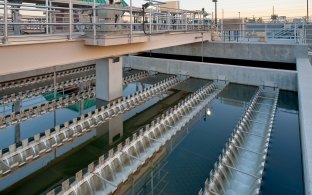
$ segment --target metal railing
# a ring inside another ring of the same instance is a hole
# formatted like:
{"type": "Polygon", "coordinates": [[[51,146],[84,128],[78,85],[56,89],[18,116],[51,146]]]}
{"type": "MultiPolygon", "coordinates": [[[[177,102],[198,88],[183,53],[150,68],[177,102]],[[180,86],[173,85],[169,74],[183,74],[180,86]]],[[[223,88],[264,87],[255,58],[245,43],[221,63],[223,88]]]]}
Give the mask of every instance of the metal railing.
{"type": "Polygon", "coordinates": [[[309,44],[312,40],[312,25],[304,23],[295,23],[297,22],[289,23],[228,23],[223,23],[221,20],[221,23],[216,30],[212,35],[212,40],[216,41],[231,42],[261,42],[274,43],[297,44],[309,44]]]}
{"type": "Polygon", "coordinates": [[[0,37],[2,44],[8,44],[15,41],[19,37],[32,37],[31,41],[38,40],[39,35],[50,35],[39,40],[49,40],[68,39],[68,40],[87,37],[97,38],[108,35],[117,35],[130,37],[130,41],[133,36],[143,36],[161,33],[174,32],[199,31],[207,30],[209,26],[208,19],[205,19],[203,11],[193,11],[162,8],[156,5],[144,10],[140,8],[130,6],[124,7],[118,4],[112,5],[100,5],[95,1],[88,3],[83,2],[77,6],[77,1],[69,0],[69,3],[58,3],[46,1],[45,5],[40,5],[32,3],[21,3],[23,4],[12,3],[7,0],[0,0],[0,37]]]}

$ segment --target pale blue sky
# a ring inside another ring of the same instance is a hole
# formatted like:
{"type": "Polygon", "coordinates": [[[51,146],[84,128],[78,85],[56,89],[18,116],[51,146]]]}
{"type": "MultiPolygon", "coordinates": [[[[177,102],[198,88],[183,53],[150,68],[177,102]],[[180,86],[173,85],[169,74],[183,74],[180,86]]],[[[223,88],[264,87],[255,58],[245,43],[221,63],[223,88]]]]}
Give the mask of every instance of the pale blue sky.
{"type": "MultiPolygon", "coordinates": [[[[275,8],[275,12],[280,16],[287,16],[291,17],[298,16],[306,16],[306,0],[218,0],[218,17],[222,17],[222,8],[224,11],[224,17],[238,17],[238,12],[241,12],[241,17],[252,17],[254,14],[256,17],[265,16],[270,16],[273,11],[273,5],[275,8]]],[[[180,4],[182,9],[196,9],[198,10],[204,7],[207,11],[211,13],[214,9],[214,3],[212,3],[212,0],[180,0],[180,4]]],[[[142,0],[133,0],[133,4],[136,6],[141,6],[144,1],[142,0]]],[[[309,1],[312,8],[312,1],[309,0],[309,1]]],[[[310,16],[312,15],[312,9],[309,9],[311,13],[310,16]]],[[[131,0],[125,0],[128,2],[131,0]]]]}

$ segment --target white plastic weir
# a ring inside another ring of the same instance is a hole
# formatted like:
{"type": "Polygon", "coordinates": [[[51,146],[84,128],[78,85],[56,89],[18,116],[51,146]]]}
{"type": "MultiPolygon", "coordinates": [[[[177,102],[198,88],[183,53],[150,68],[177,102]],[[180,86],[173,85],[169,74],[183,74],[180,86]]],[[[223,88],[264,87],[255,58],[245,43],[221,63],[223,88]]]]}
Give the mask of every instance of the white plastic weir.
{"type": "Polygon", "coordinates": [[[104,155],[100,157],[98,163],[91,163],[88,167],[88,171],[82,175],[82,170],[76,174],[76,179],[72,184],[67,179],[62,185],[62,190],[60,193],[53,190],[48,193],[50,195],[57,194],[61,194],[65,195],[69,194],[73,195],[92,194],[111,194],[124,182],[144,164],[148,162],[151,157],[163,146],[179,131],[186,127],[186,125],[218,95],[227,85],[227,83],[221,84],[214,83],[203,87],[172,108],[143,129],[141,129],[138,136],[135,132],[131,142],[129,137],[124,144],[119,144],[116,153],[113,149],[109,151],[109,155],[107,159],[104,159],[104,155]]]}
{"type": "Polygon", "coordinates": [[[41,95],[47,93],[52,92],[55,90],[61,89],[72,86],[89,81],[95,80],[95,75],[93,74],[91,75],[89,75],[74,79],[69,80],[64,82],[65,81],[56,84],[56,86],[53,85],[55,84],[48,85],[36,89],[30,90],[25,91],[27,92],[21,92],[14,94],[12,94],[9,96],[6,95],[2,97],[1,101],[0,99],[0,104],[4,105],[12,102],[16,102],[18,100],[28,99],[35,96],[41,95]]]}
{"type": "Polygon", "coordinates": [[[259,89],[255,95],[231,136],[224,149],[219,157],[219,161],[215,163],[214,168],[210,173],[209,177],[205,182],[205,186],[203,190],[200,190],[199,194],[203,195],[225,194],[229,195],[244,194],[259,194],[262,180],[263,172],[265,164],[275,115],[279,93],[279,89],[259,89]]]}
{"type": "Polygon", "coordinates": [[[124,113],[136,107],[161,94],[181,82],[175,75],[170,78],[166,79],[147,88],[142,91],[136,92],[133,96],[124,97],[107,105],[107,107],[102,107],[87,115],[82,115],[79,120],[75,118],[72,123],[66,122],[61,129],[60,126],[56,126],[54,131],[49,130],[45,131],[45,135],[40,137],[40,134],[35,135],[33,142],[26,139],[22,141],[22,146],[17,147],[16,144],[10,145],[8,152],[4,153],[0,149],[0,180],[6,177],[8,173],[15,171],[27,163],[31,163],[38,158],[43,157],[52,151],[57,150],[61,147],[71,143],[71,141],[91,131],[96,129],[97,126],[120,114],[124,113]]]}

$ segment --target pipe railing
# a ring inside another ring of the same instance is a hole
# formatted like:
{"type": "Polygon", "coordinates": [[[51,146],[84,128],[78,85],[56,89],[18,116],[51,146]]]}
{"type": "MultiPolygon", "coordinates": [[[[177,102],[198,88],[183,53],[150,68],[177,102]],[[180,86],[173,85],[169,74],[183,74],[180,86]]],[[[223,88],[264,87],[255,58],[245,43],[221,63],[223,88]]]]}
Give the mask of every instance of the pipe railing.
{"type": "Polygon", "coordinates": [[[312,28],[311,30],[307,28],[308,24],[302,23],[225,23],[221,23],[218,28],[214,33],[212,39],[216,41],[233,42],[269,42],[267,43],[273,42],[289,44],[306,44],[307,40],[310,40],[312,43],[312,28]]]}
{"type": "MultiPolygon", "coordinates": [[[[0,36],[2,36],[2,43],[7,44],[14,41],[12,38],[27,36],[52,35],[59,35],[67,36],[68,39],[77,38],[82,38],[85,34],[95,38],[99,35],[113,35],[118,32],[131,38],[141,33],[141,36],[145,36],[143,33],[143,23],[148,29],[149,33],[181,32],[190,31],[202,31],[208,29],[201,11],[194,11],[167,9],[156,9],[148,8],[144,16],[145,21],[143,21],[143,12],[141,8],[131,7],[125,7],[125,8],[107,5],[101,7],[96,3],[80,6],[80,8],[74,7],[72,1],[69,1],[68,5],[59,6],[43,5],[10,3],[6,0],[0,2],[0,36]],[[10,12],[21,12],[21,18],[12,18],[10,12]],[[24,12],[28,13],[24,18],[24,12]]],[[[59,39],[63,39],[61,36],[59,39]]]]}

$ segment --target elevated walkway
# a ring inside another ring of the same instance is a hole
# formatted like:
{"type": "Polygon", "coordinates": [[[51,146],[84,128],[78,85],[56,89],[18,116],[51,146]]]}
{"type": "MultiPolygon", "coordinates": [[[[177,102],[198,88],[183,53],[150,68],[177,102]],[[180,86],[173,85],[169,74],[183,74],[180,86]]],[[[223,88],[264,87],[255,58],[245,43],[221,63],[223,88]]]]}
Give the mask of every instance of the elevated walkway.
{"type": "Polygon", "coordinates": [[[274,88],[266,88],[262,89],[259,89],[238,124],[233,133],[219,157],[219,161],[215,164],[214,168],[210,173],[209,179],[206,180],[204,190],[199,192],[202,194],[225,194],[229,195],[242,194],[259,194],[268,148],[276,110],[277,102],[279,94],[279,90],[274,88]]]}
{"type": "Polygon", "coordinates": [[[76,63],[117,56],[128,55],[129,53],[134,53],[152,50],[161,48],[211,40],[210,39],[210,32],[183,32],[179,33],[172,33],[155,35],[145,38],[149,40],[138,43],[133,43],[128,40],[128,38],[124,41],[118,38],[110,37],[113,39],[105,39],[98,40],[94,46],[85,45],[85,41],[80,39],[74,40],[49,41],[47,42],[43,41],[27,42],[15,44],[4,45],[0,46],[0,55],[2,67],[0,70],[0,76],[14,73],[58,66],[66,64],[76,63]],[[17,53],[19,57],[16,57],[17,53]]]}

